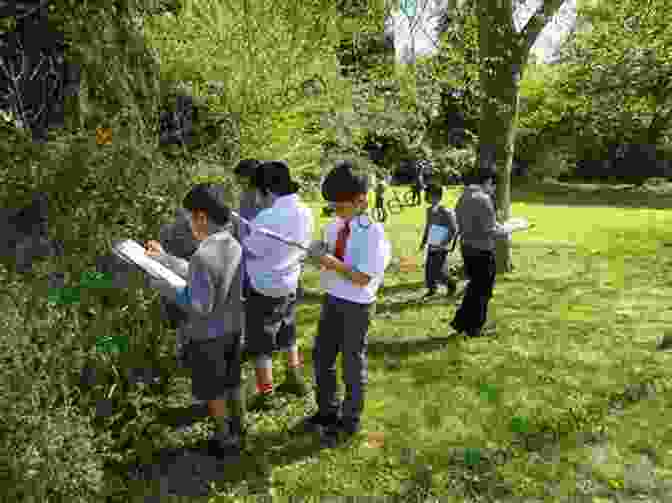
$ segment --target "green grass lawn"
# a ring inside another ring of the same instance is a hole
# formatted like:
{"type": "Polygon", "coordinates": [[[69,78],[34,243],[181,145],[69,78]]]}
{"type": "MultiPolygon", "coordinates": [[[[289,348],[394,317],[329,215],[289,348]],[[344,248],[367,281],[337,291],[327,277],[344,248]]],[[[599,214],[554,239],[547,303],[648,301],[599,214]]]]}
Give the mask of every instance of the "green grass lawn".
{"type": "MultiPolygon", "coordinates": [[[[451,501],[496,501],[485,496],[505,501],[562,501],[567,495],[587,495],[585,501],[621,501],[612,498],[638,487],[640,477],[653,479],[646,501],[672,501],[672,487],[662,482],[672,480],[672,426],[670,353],[656,351],[656,343],[672,320],[671,258],[666,242],[672,243],[672,216],[668,210],[600,206],[594,197],[593,204],[543,204],[544,195],[514,191],[513,216],[526,216],[537,228],[514,234],[514,273],[498,277],[489,311],[489,322],[496,324],[494,336],[473,340],[453,339],[437,349],[398,355],[370,354],[369,385],[362,434],[344,447],[319,451],[312,436],[293,436],[286,432],[300,417],[312,412],[313,398],[290,401],[285,409],[269,414],[248,414],[251,427],[247,453],[237,466],[227,466],[216,486],[216,502],[260,491],[279,497],[356,496],[403,496],[405,500],[421,501],[432,496],[451,501]],[[637,466],[646,451],[656,460],[648,475],[638,475],[637,466]],[[652,394],[647,398],[634,396],[632,390],[641,383],[651,383],[652,394]]],[[[423,271],[402,272],[392,266],[379,297],[377,315],[370,332],[371,339],[449,335],[457,298],[420,303],[423,271]]],[[[396,257],[417,255],[424,208],[413,208],[387,222],[386,227],[396,257]]],[[[300,342],[304,350],[307,378],[312,379],[311,348],[319,317],[320,301],[311,297],[299,309],[300,342]]],[[[307,289],[317,290],[318,272],[308,268],[303,279],[307,289]]],[[[444,204],[453,206],[460,192],[454,188],[445,195],[444,204]]],[[[156,448],[178,441],[166,433],[155,441],[156,448]]],[[[175,384],[187,398],[188,380],[175,384]]]]}

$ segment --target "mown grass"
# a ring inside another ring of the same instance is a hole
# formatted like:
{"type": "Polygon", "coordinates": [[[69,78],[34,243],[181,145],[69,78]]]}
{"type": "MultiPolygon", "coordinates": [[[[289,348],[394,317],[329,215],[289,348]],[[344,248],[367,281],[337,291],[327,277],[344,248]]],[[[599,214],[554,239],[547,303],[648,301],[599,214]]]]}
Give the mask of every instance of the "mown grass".
{"type": "MultiPolygon", "coordinates": [[[[595,477],[608,479],[616,490],[622,486],[626,461],[634,459],[643,445],[655,451],[661,464],[655,470],[661,481],[669,477],[672,436],[669,426],[672,415],[666,408],[670,395],[669,356],[654,351],[656,341],[672,318],[666,308],[672,297],[669,278],[670,262],[662,245],[672,237],[666,211],[607,207],[550,206],[515,200],[511,212],[538,224],[536,229],[515,235],[514,273],[498,279],[489,317],[496,325],[496,337],[470,341],[457,339],[442,350],[405,357],[393,368],[384,357],[372,357],[364,434],[354,445],[313,455],[313,461],[275,467],[272,473],[276,495],[398,495],[411,490],[409,483],[420,466],[431,465],[433,475],[426,489],[437,495],[448,496],[458,479],[475,493],[546,497],[577,494],[576,473],[579,460],[586,462],[586,446],[577,446],[575,433],[603,426],[616,458],[610,462],[619,469],[597,469],[595,477]],[[464,482],[475,475],[450,456],[451,448],[474,448],[507,450],[509,458],[478,481],[464,482]],[[636,404],[626,415],[616,418],[607,414],[610,400],[632,384],[655,381],[657,399],[636,404]],[[535,450],[533,439],[545,428],[548,446],[553,438],[561,447],[559,460],[538,465],[528,462],[527,449],[535,450]],[[511,432],[513,416],[529,418],[528,432],[511,432]],[[384,434],[382,447],[367,448],[366,436],[373,431],[384,434]],[[478,391],[485,383],[499,392],[494,401],[485,400],[478,391]],[[416,452],[416,466],[404,464],[402,452],[410,448],[416,452]]],[[[376,319],[370,337],[393,337],[411,335],[446,335],[456,305],[447,302],[410,306],[398,317],[376,319]]],[[[409,209],[386,225],[398,257],[416,255],[423,210],[409,209]]],[[[413,284],[411,293],[418,296],[422,270],[408,273],[391,272],[384,283],[387,289],[413,284]]],[[[302,342],[313,340],[318,305],[303,305],[300,313],[302,342]]],[[[315,286],[316,273],[306,272],[306,287],[315,286]]],[[[460,191],[447,193],[445,203],[453,204],[460,191]]],[[[295,409],[278,422],[283,425],[295,409]]],[[[278,421],[267,426],[277,431],[278,421]]]]}
{"type": "MultiPolygon", "coordinates": [[[[472,498],[538,497],[543,501],[561,501],[564,496],[587,494],[586,478],[616,495],[631,487],[628,463],[636,463],[644,448],[656,455],[655,478],[661,482],[671,474],[670,387],[669,355],[654,351],[655,344],[672,317],[667,309],[672,296],[668,275],[670,261],[662,245],[672,238],[666,211],[577,205],[547,206],[517,196],[511,212],[538,224],[535,229],[514,236],[514,273],[498,278],[488,320],[496,324],[495,336],[467,342],[459,338],[432,352],[390,356],[370,355],[370,380],[363,433],[351,443],[331,451],[319,451],[311,437],[296,437],[287,433],[293,423],[312,409],[312,399],[291,401],[286,409],[267,415],[250,415],[251,431],[249,450],[237,468],[228,467],[218,485],[216,501],[260,491],[280,497],[351,496],[389,496],[411,501],[438,495],[457,502],[472,498]],[[654,398],[632,400],[621,415],[613,415],[610,407],[628,387],[638,383],[654,383],[654,398]],[[609,456],[597,462],[586,433],[599,431],[609,456]],[[512,420],[524,425],[513,432],[512,420]]],[[[406,273],[392,267],[385,282],[370,335],[372,339],[447,335],[456,303],[450,300],[422,304],[414,301],[422,294],[422,269],[406,273]],[[384,316],[393,301],[396,307],[394,315],[384,316]]],[[[416,257],[423,213],[419,208],[409,209],[386,225],[397,257],[416,257]]],[[[313,343],[320,305],[312,298],[299,308],[300,340],[305,350],[313,343]]],[[[317,289],[318,272],[306,270],[305,288],[317,289]]],[[[453,205],[460,190],[450,190],[443,202],[453,205]]],[[[312,376],[310,351],[304,351],[307,376],[312,376]]]]}
{"type": "MultiPolygon", "coordinates": [[[[488,319],[495,324],[494,335],[476,340],[451,339],[439,349],[387,355],[372,351],[369,361],[369,386],[362,434],[345,446],[332,450],[319,450],[313,437],[289,434],[294,423],[313,410],[312,397],[288,401],[286,408],[267,414],[249,414],[250,433],[246,452],[239,461],[216,467],[210,501],[239,500],[251,494],[271,494],[277,497],[384,496],[410,502],[438,496],[450,501],[518,501],[534,497],[542,501],[563,501],[562,497],[585,494],[602,495],[604,502],[634,487],[632,464],[637,464],[644,449],[657,459],[647,501],[672,501],[672,487],[662,484],[672,476],[672,414],[668,406],[672,392],[669,353],[655,351],[656,341],[669,325],[672,284],[669,277],[671,259],[664,244],[672,242],[671,217],[665,210],[601,206],[596,194],[591,205],[544,205],[544,194],[514,193],[512,215],[527,217],[537,228],[514,235],[514,273],[498,277],[488,319]],[[651,385],[650,397],[633,395],[633,386],[643,383],[651,385]]],[[[372,340],[391,340],[414,336],[447,336],[458,298],[419,303],[422,292],[422,269],[404,272],[393,266],[386,278],[370,334],[372,340]]],[[[151,425],[133,445],[148,463],[161,450],[202,444],[210,425],[203,422],[184,434],[158,424],[151,425]]],[[[416,257],[424,209],[414,207],[386,224],[396,257],[416,257]]],[[[309,296],[298,310],[300,342],[303,348],[307,378],[312,378],[311,348],[319,316],[319,297],[309,296]]],[[[154,410],[190,402],[187,376],[174,378],[154,410]]],[[[123,501],[142,501],[160,487],[156,476],[153,484],[133,483],[123,501]]],[[[318,272],[307,268],[303,284],[311,291],[318,289],[318,272]]],[[[189,464],[163,478],[191,478],[189,464]]],[[[444,203],[452,206],[461,192],[456,188],[447,192],[444,203]]],[[[174,480],[173,492],[186,494],[174,480]]],[[[152,412],[142,420],[152,424],[152,412]]]]}

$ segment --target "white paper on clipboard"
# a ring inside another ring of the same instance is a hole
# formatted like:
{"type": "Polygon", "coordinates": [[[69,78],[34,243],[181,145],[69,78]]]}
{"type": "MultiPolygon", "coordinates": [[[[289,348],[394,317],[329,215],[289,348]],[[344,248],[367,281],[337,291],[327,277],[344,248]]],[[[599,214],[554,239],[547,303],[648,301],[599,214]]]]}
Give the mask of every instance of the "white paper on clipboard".
{"type": "Polygon", "coordinates": [[[153,278],[156,279],[161,279],[166,281],[175,288],[184,288],[187,284],[185,280],[163,265],[145,254],[145,248],[133,240],[125,240],[118,243],[113,246],[113,252],[123,259],[136,265],[153,278]]]}
{"type": "Polygon", "coordinates": [[[524,218],[511,218],[501,225],[509,233],[528,229],[530,226],[529,222],[524,218]]]}

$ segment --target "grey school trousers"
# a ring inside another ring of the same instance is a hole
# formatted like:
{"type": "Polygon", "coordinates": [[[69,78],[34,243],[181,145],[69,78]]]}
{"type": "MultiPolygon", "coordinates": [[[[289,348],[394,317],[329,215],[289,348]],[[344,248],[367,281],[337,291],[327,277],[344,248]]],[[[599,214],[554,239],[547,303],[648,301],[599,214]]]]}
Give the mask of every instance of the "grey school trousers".
{"type": "Polygon", "coordinates": [[[367,305],[347,301],[326,294],[323,302],[320,320],[313,350],[313,359],[317,404],[321,415],[338,414],[340,404],[336,396],[337,385],[336,376],[336,360],[338,353],[342,353],[342,374],[346,389],[342,410],[342,420],[357,423],[363,411],[365,389],[368,381],[367,370],[367,347],[371,308],[373,304],[367,305]]]}

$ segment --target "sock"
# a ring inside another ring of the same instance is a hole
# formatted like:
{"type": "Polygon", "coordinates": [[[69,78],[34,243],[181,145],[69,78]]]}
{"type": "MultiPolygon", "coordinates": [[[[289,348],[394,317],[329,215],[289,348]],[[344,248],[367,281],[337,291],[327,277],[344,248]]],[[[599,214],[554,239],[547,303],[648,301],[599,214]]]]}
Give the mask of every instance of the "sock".
{"type": "Polygon", "coordinates": [[[271,383],[265,383],[258,379],[257,380],[257,392],[263,394],[267,393],[271,393],[273,390],[273,384],[271,383]]]}
{"type": "Polygon", "coordinates": [[[259,355],[256,360],[256,379],[257,391],[260,393],[267,393],[271,392],[273,388],[273,384],[272,380],[269,382],[266,381],[262,371],[263,370],[272,368],[272,359],[265,355],[259,355]]]}

